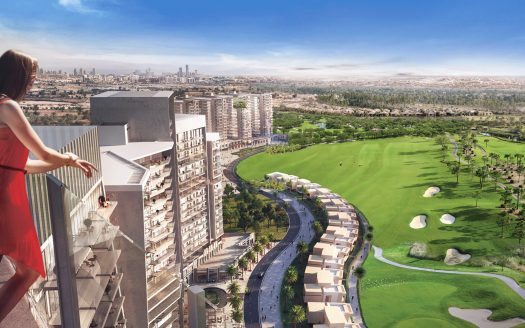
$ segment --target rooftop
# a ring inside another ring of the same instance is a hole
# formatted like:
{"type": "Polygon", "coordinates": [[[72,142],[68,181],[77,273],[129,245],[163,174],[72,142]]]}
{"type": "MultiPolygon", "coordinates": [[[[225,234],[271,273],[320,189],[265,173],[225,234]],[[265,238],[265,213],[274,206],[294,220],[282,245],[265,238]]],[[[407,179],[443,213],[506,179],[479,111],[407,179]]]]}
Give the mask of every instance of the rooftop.
{"type": "Polygon", "coordinates": [[[174,143],[170,141],[155,141],[153,142],[134,142],[123,145],[107,146],[101,147],[101,152],[107,152],[109,151],[125,159],[133,161],[152,155],[160,153],[164,151],[171,150],[173,147],[174,143]]]}
{"type": "Polygon", "coordinates": [[[101,160],[104,184],[107,186],[116,185],[122,186],[125,185],[136,185],[142,189],[142,185],[146,182],[149,176],[149,172],[145,167],[124,158],[110,151],[101,151],[101,160]]]}
{"type": "Polygon", "coordinates": [[[115,98],[144,97],[170,97],[174,93],[171,91],[108,91],[92,97],[93,98],[106,98],[111,97],[115,98]]]}

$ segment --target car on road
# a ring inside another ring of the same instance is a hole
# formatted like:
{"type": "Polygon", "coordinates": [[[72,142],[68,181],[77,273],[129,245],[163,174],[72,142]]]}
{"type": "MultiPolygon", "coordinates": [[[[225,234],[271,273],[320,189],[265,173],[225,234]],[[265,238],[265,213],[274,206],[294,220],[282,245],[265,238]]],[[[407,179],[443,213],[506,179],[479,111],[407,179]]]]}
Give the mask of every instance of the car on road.
{"type": "Polygon", "coordinates": [[[263,272],[262,272],[258,274],[258,278],[261,279],[263,278],[265,273],[263,272]]]}

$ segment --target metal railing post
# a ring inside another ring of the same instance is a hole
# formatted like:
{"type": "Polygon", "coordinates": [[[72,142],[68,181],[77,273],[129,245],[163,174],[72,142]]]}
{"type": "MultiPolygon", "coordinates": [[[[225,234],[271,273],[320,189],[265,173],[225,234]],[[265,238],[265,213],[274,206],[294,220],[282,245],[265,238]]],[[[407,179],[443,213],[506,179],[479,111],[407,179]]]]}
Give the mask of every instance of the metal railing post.
{"type": "Polygon", "coordinates": [[[60,306],[61,326],[69,328],[80,328],[80,319],[77,288],[71,224],[71,220],[65,204],[65,188],[64,184],[51,174],[47,174],[46,177],[51,217],[52,235],[54,245],[54,249],[60,306]]]}

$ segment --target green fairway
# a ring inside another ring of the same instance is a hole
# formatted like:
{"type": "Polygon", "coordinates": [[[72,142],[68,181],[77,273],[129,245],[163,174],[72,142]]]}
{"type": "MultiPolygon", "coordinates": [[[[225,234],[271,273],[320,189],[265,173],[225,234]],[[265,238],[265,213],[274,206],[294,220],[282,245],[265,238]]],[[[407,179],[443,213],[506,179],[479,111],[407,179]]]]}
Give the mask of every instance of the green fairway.
{"type": "MultiPolygon", "coordinates": [[[[385,257],[411,265],[473,271],[497,271],[498,267],[475,265],[483,263],[487,256],[498,257],[508,254],[517,247],[517,240],[510,238],[510,231],[504,231],[504,239],[500,238],[500,228],[497,224],[499,197],[492,183],[486,184],[476,207],[476,193],[479,189],[478,179],[468,174],[465,168],[460,177],[460,184],[456,185],[456,179],[440,161],[442,157],[438,147],[431,139],[410,137],[362,141],[347,143],[313,146],[297,152],[270,155],[264,153],[248,158],[238,165],[238,174],[247,180],[261,180],[266,173],[278,171],[309,179],[333,190],[361,209],[374,227],[374,244],[384,249],[385,257]],[[473,256],[467,264],[452,267],[444,265],[442,260],[448,248],[456,248],[473,256]],[[410,245],[415,242],[427,243],[429,260],[418,260],[407,256],[410,245]],[[413,217],[420,214],[428,215],[426,228],[417,230],[411,229],[409,224],[413,217]],[[438,220],[445,212],[455,216],[457,221],[452,225],[444,225],[438,220]],[[442,191],[433,198],[421,197],[426,189],[437,185],[442,191]]],[[[413,302],[418,302],[417,298],[411,299],[411,286],[398,286],[398,292],[406,295],[407,303],[393,300],[390,304],[380,297],[368,297],[368,291],[363,290],[363,311],[373,311],[374,307],[390,307],[395,311],[408,311],[413,302]]],[[[461,282],[472,278],[460,278],[449,276],[433,278],[439,287],[426,291],[438,304],[453,301],[451,288],[459,288],[465,284],[450,284],[456,278],[461,282]]],[[[433,307],[434,315],[424,315],[413,316],[414,320],[406,323],[403,327],[419,326],[422,319],[429,326],[440,325],[436,320],[451,316],[441,307],[433,307]]],[[[493,296],[479,294],[468,307],[473,308],[480,307],[493,296]]],[[[508,288],[494,282],[495,293],[500,297],[509,297],[513,292],[508,288]]],[[[512,277],[520,283],[525,285],[525,274],[507,269],[501,273],[512,277]]],[[[523,315],[525,311],[525,302],[517,301],[523,315]]],[[[376,273],[386,278],[387,273],[376,273]]],[[[388,288],[377,288],[385,293],[388,288]]],[[[413,272],[417,276],[426,273],[413,272]]],[[[489,141],[489,152],[492,145],[489,141]]]]}
{"type": "Polygon", "coordinates": [[[498,280],[482,277],[466,277],[462,276],[432,273],[423,273],[394,267],[383,263],[370,256],[365,265],[367,274],[360,284],[360,294],[364,317],[368,327],[461,327],[476,327],[464,321],[448,315],[448,307],[471,308],[487,308],[494,312],[489,319],[497,321],[509,318],[523,316],[524,312],[524,302],[517,294],[505,291],[510,289],[498,280]]]}
{"type": "Polygon", "coordinates": [[[508,141],[504,141],[500,139],[492,137],[478,136],[477,139],[479,145],[486,149],[487,153],[491,153],[491,152],[499,154],[501,156],[501,160],[505,161],[503,157],[506,154],[511,154],[513,155],[517,153],[525,154],[525,143],[521,143],[508,141]],[[488,143],[485,143],[485,139],[489,141],[488,143]]]}

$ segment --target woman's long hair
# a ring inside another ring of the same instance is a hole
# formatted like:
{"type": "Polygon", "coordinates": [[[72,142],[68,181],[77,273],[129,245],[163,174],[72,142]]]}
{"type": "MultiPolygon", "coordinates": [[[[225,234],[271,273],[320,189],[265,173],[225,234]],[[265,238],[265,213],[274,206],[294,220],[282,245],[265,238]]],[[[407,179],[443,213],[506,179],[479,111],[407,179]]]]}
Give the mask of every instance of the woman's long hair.
{"type": "Polygon", "coordinates": [[[0,94],[3,94],[14,100],[20,101],[25,95],[36,77],[38,66],[37,60],[30,56],[21,52],[13,50],[7,50],[0,58],[0,94]]]}

